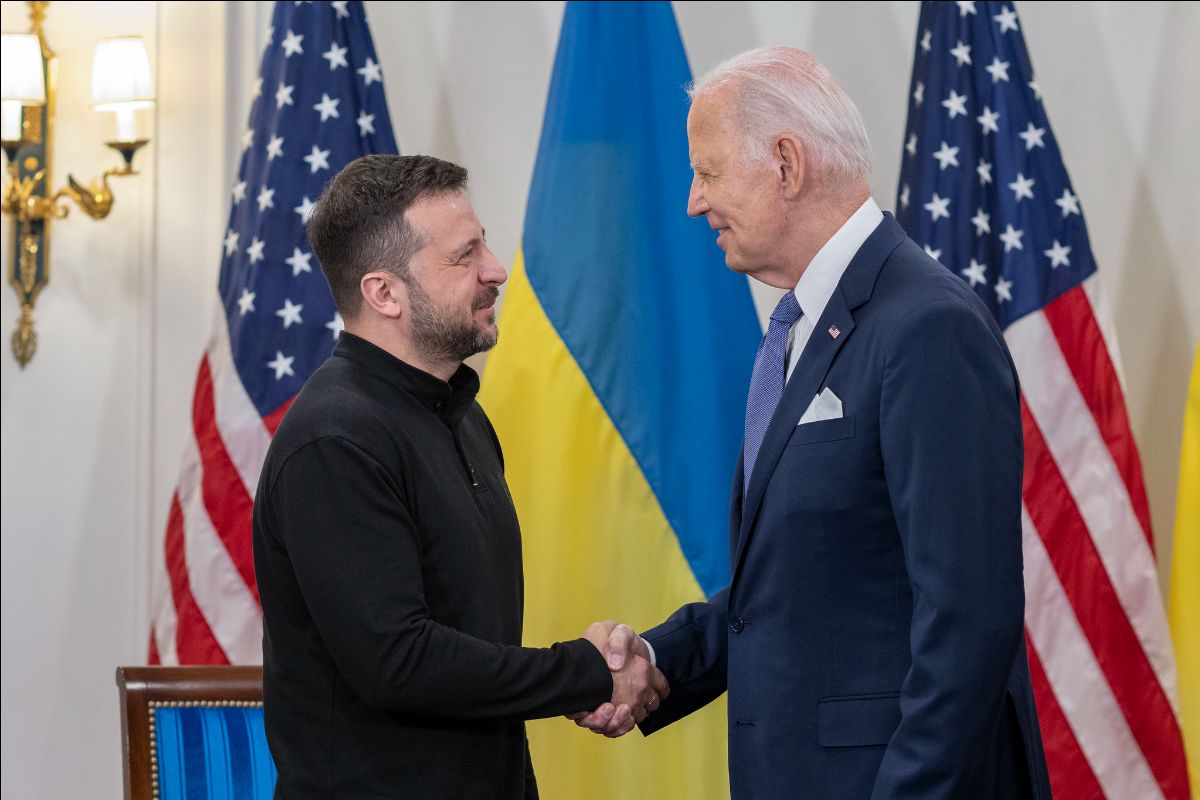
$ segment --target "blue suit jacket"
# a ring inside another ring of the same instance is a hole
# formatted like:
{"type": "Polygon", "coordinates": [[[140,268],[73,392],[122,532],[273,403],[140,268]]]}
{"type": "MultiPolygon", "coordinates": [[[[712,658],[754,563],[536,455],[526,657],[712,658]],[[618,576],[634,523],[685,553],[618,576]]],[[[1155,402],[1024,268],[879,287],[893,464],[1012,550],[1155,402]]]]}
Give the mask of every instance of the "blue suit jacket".
{"type": "Polygon", "coordinates": [[[670,698],[641,727],[648,734],[684,716],[728,690],[730,779],[732,798],[964,798],[1046,798],[1050,793],[1024,647],[1021,536],[1022,427],[1016,374],[1001,334],[988,310],[958,277],[930,259],[887,214],[850,263],[805,348],[765,436],[745,498],[741,470],[735,478],[730,527],[732,582],[709,602],[686,606],[646,635],[671,686],[670,698]],[[796,425],[814,396],[827,386],[843,401],[843,418],[796,425]]]}

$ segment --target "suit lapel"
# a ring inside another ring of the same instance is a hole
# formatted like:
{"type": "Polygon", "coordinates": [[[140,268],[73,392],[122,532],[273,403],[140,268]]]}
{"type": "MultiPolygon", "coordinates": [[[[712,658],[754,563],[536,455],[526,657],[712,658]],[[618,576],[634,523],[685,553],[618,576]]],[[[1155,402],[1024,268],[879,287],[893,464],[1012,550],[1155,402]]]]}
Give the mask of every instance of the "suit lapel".
{"type": "Polygon", "coordinates": [[[742,519],[744,472],[744,448],[739,453],[731,493],[730,515],[729,528],[730,533],[729,544],[731,569],[737,562],[737,549],[740,538],[739,533],[742,519]]]}
{"type": "MultiPolygon", "coordinates": [[[[885,213],[883,219],[852,259],[807,342],[764,437],[741,508],[740,523],[732,564],[732,581],[736,583],[741,564],[760,509],[767,484],[799,419],[823,385],[833,361],[855,330],[853,311],[868,300],[884,261],[906,236],[891,214],[885,213]],[[830,331],[835,326],[838,332],[835,337],[830,331]]],[[[734,490],[736,495],[741,485],[740,479],[734,490]]]]}

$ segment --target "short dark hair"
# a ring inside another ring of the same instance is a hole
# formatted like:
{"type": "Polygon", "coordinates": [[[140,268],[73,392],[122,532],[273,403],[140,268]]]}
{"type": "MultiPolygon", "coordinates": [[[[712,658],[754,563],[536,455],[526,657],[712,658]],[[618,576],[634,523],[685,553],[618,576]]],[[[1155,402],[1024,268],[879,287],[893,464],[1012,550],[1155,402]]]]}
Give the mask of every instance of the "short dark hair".
{"type": "Polygon", "coordinates": [[[406,210],[423,198],[444,193],[466,191],[468,171],[459,165],[427,155],[409,156],[374,154],[353,160],[331,180],[315,205],[307,226],[309,240],[321,266],[339,312],[347,319],[357,316],[363,302],[359,286],[363,275],[374,270],[385,270],[407,279],[409,259],[423,246],[420,233],[410,225],[405,216],[406,210]]]}

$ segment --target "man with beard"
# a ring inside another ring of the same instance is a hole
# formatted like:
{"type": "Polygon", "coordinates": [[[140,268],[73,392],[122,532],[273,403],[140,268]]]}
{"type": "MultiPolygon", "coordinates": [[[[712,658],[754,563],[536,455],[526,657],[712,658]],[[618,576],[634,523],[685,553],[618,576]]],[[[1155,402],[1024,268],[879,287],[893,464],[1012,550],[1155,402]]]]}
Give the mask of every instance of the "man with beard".
{"type": "Polygon", "coordinates": [[[462,360],[496,343],[494,303],[507,273],[489,249],[465,192],[467,170],[430,156],[372,155],[353,161],[331,181],[308,223],[309,236],[346,327],[331,357],[309,380],[285,416],[271,445],[260,478],[253,523],[255,562],[264,618],[264,693],[268,741],[279,772],[277,798],[383,797],[524,798],[537,796],[523,720],[576,712],[607,703],[653,709],[667,689],[660,673],[642,658],[611,674],[599,650],[604,633],[594,625],[583,638],[542,649],[520,647],[523,596],[520,533],[495,432],[475,399],[479,378],[462,360]]]}

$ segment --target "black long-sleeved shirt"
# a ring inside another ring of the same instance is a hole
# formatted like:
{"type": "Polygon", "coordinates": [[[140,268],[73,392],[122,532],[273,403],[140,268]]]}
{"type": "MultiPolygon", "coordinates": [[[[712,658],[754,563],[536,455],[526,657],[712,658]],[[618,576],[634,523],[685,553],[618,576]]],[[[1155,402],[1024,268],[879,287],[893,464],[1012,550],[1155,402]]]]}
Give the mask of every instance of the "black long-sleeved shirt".
{"type": "Polygon", "coordinates": [[[406,364],[363,339],[344,332],[330,359],[311,377],[286,414],[270,446],[257,490],[253,527],[256,572],[264,616],[264,683],[267,736],[279,773],[277,798],[516,798],[536,796],[523,721],[593,708],[611,697],[612,679],[599,652],[583,638],[542,649],[520,647],[523,595],[520,534],[495,433],[475,398],[479,378],[463,365],[448,383],[406,364]]]}

